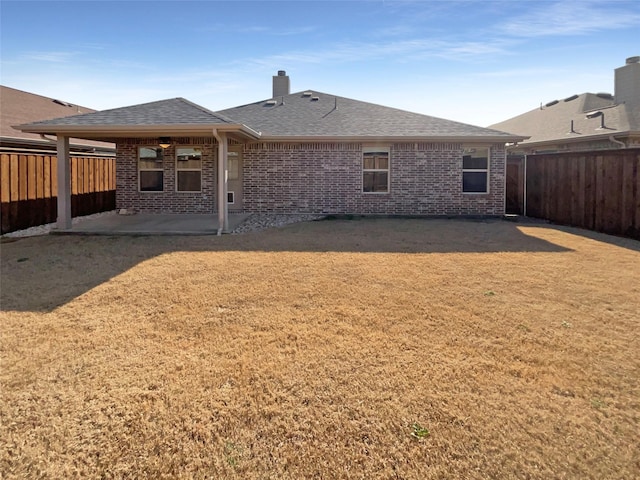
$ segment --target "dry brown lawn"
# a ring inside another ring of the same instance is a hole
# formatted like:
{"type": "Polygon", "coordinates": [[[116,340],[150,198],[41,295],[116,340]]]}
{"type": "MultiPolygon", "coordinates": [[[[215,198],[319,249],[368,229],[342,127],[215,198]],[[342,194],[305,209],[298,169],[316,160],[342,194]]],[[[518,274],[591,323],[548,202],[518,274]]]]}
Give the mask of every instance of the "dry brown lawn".
{"type": "Polygon", "coordinates": [[[338,220],[300,224],[260,233],[218,237],[39,237],[2,244],[0,411],[0,469],[2,478],[238,478],[571,479],[635,479],[640,471],[640,243],[574,229],[493,221],[395,220],[338,220]]]}

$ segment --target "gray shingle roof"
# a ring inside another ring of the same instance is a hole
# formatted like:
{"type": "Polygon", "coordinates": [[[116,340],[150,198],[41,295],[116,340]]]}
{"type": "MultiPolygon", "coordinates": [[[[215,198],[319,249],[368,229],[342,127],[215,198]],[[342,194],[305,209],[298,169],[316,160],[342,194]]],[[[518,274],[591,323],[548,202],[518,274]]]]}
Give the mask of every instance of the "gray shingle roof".
{"type": "Polygon", "coordinates": [[[302,91],[284,96],[216,112],[261,132],[263,138],[304,136],[313,137],[456,137],[505,137],[505,141],[509,141],[510,134],[466,124],[356,100],[314,91],[307,97],[302,91]]]}
{"type": "Polygon", "coordinates": [[[126,107],[100,111],[92,113],[36,122],[30,125],[73,126],[142,126],[165,125],[187,125],[234,124],[232,120],[220,114],[210,111],[183,98],[174,98],[126,107]]]}
{"type": "Polygon", "coordinates": [[[590,137],[637,131],[640,127],[640,106],[618,104],[612,99],[599,94],[583,93],[540,108],[535,109],[499,123],[494,124],[489,128],[494,128],[520,135],[530,136],[530,139],[520,142],[524,145],[543,142],[575,140],[583,139],[588,141],[590,137]],[[605,130],[601,128],[601,117],[587,118],[587,113],[600,110],[604,115],[605,130]],[[571,121],[575,130],[571,132],[571,121]]]}

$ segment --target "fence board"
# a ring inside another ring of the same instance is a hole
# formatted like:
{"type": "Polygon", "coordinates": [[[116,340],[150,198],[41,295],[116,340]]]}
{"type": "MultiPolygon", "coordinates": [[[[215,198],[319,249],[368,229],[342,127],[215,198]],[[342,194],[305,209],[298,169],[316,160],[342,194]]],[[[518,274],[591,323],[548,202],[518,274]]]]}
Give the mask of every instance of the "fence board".
{"type": "Polygon", "coordinates": [[[0,157],[0,201],[8,203],[10,200],[10,193],[11,189],[10,178],[10,156],[7,154],[2,154],[0,157]]]}
{"type": "MultiPolygon", "coordinates": [[[[1,234],[55,221],[57,214],[57,156],[2,153],[0,159],[1,234]]],[[[72,216],[86,215],[115,209],[115,157],[79,157],[73,156],[71,160],[72,204],[72,216]]]]}
{"type": "Polygon", "coordinates": [[[527,157],[527,203],[527,215],[550,220],[554,222],[640,239],[640,149],[627,149],[597,152],[577,152],[531,155],[527,157]]]}

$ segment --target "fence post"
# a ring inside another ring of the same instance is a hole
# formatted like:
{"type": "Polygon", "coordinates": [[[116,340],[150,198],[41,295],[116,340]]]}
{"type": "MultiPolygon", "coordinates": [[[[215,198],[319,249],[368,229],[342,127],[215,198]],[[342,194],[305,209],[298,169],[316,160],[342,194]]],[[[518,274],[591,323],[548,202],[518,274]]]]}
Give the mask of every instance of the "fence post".
{"type": "Polygon", "coordinates": [[[65,136],[58,136],[57,150],[58,156],[58,160],[57,164],[58,172],[57,213],[57,226],[59,230],[69,230],[72,224],[71,207],[70,172],[69,137],[65,136]]]}

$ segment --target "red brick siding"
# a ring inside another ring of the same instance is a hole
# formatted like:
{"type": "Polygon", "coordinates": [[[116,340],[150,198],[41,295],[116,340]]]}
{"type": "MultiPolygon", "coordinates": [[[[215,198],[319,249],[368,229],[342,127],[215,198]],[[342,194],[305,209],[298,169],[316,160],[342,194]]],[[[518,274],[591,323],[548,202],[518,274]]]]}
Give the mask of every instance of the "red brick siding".
{"type": "Polygon", "coordinates": [[[174,145],[164,150],[164,192],[138,192],[138,166],[137,161],[138,147],[143,146],[155,147],[154,142],[147,139],[126,139],[117,143],[116,194],[116,209],[124,208],[143,213],[213,213],[217,211],[215,193],[217,189],[217,171],[216,166],[217,148],[212,139],[186,138],[174,139],[174,145]],[[175,158],[176,146],[199,146],[203,148],[202,192],[176,192],[176,177],[175,158]]]}
{"type": "MultiPolygon", "coordinates": [[[[390,190],[389,194],[366,194],[362,192],[362,143],[315,143],[287,144],[266,142],[246,145],[243,154],[244,212],[421,215],[500,215],[504,213],[505,177],[505,152],[503,144],[493,145],[491,149],[489,194],[462,194],[462,144],[428,143],[404,143],[391,145],[390,190]]],[[[143,139],[130,139],[117,144],[117,208],[126,208],[141,212],[192,213],[212,213],[216,211],[216,146],[212,139],[176,139],[178,145],[202,145],[204,150],[203,191],[198,193],[175,193],[175,151],[173,146],[165,152],[164,192],[138,192],[137,147],[151,144],[143,139]]]]}
{"type": "Polygon", "coordinates": [[[390,190],[388,194],[362,194],[362,144],[272,144],[264,143],[247,145],[244,150],[244,207],[246,211],[257,212],[291,213],[295,212],[412,215],[499,215],[504,213],[505,152],[503,145],[494,145],[491,150],[489,194],[462,194],[462,144],[429,144],[423,143],[397,144],[391,145],[390,190]]]}

